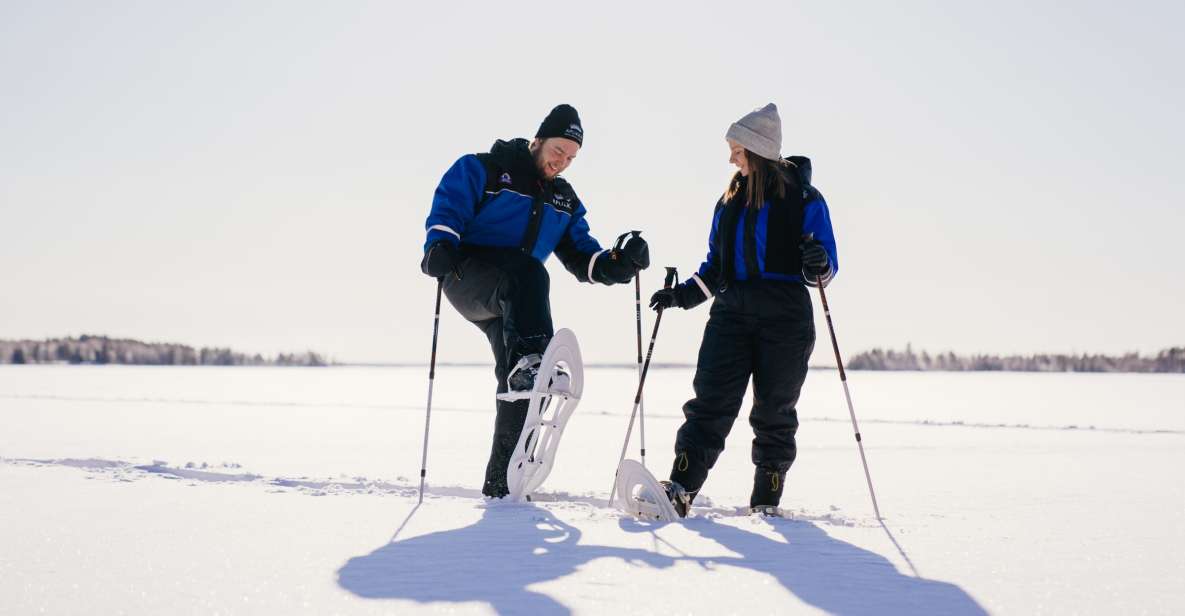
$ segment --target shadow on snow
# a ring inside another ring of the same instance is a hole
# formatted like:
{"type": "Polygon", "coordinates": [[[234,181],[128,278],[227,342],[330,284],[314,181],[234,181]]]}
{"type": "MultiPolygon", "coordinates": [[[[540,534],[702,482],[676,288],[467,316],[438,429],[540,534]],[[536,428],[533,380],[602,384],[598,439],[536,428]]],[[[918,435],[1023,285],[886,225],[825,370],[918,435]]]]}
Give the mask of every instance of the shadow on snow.
{"type": "MultiPolygon", "coordinates": [[[[681,556],[665,556],[648,550],[579,544],[582,532],[535,504],[487,507],[479,521],[467,527],[396,540],[407,519],[391,542],[364,556],[352,558],[338,571],[338,585],[357,596],[375,599],[403,599],[423,603],[484,602],[499,613],[568,614],[571,610],[548,595],[527,587],[571,575],[582,565],[601,558],[615,558],[634,566],[666,568],[680,561],[694,563],[706,569],[736,567],[767,574],[805,603],[834,614],[986,614],[985,610],[957,585],[902,574],[885,557],[833,538],[811,522],[779,519],[767,521],[784,542],[715,521],[712,517],[685,520],[682,525],[740,556],[698,557],[686,554],[670,541],[654,537],[681,556]]],[[[653,532],[658,526],[624,518],[618,523],[625,532],[653,532]]],[[[620,589],[605,588],[606,610],[621,598],[620,589]]],[[[757,611],[779,611],[777,606],[765,605],[757,611]]]]}
{"type": "Polygon", "coordinates": [[[646,550],[580,545],[581,531],[557,518],[548,511],[534,504],[487,507],[480,520],[471,526],[391,542],[367,555],[350,559],[338,572],[338,583],[345,589],[364,598],[410,599],[420,603],[443,602],[485,602],[499,613],[564,614],[571,611],[549,596],[527,589],[531,585],[561,578],[574,572],[578,566],[598,558],[609,557],[656,567],[669,567],[675,560],[646,550]]]}
{"type": "MultiPolygon", "coordinates": [[[[803,602],[830,613],[851,615],[920,614],[983,614],[987,613],[970,595],[954,584],[903,574],[882,555],[831,537],[813,522],[789,519],[769,519],[768,524],[786,543],[707,517],[683,521],[687,528],[739,555],[708,559],[713,567],[731,566],[768,574],[803,602]]],[[[622,519],[622,528],[628,530],[640,524],[630,519],[622,519]]]]}

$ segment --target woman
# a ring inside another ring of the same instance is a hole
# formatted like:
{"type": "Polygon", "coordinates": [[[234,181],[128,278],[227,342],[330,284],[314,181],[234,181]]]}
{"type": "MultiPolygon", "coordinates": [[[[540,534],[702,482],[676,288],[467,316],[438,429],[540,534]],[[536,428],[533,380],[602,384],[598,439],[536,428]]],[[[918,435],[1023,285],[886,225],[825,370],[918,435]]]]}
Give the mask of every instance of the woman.
{"type": "Polygon", "coordinates": [[[729,161],[738,168],[713,213],[708,255],[696,274],[680,285],[653,293],[651,308],[692,308],[714,296],[700,351],[693,383],[695,397],[684,405],[685,422],[678,431],[670,480],[664,483],[679,515],[684,516],[724,447],[725,440],[737,416],[750,376],[753,380],[754,402],[749,419],[755,432],[751,456],[756,468],[750,502],[751,511],[777,516],[786,474],[796,457],[797,402],[815,340],[812,305],[807,286],[826,285],[838,271],[835,244],[827,206],[821,194],[810,184],[810,160],[804,157],[781,158],[781,122],[774,103],[746,115],[728,128],[729,161]]]}

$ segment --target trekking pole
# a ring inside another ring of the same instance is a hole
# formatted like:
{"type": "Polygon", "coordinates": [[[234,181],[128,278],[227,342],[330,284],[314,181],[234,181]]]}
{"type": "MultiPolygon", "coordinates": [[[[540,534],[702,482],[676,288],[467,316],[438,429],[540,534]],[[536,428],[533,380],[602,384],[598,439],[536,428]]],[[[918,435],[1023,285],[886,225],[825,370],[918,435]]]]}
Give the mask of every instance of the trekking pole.
{"type": "MultiPolygon", "coordinates": [[[[638,387],[635,397],[626,436],[619,459],[609,497],[609,506],[613,505],[617,483],[617,473],[626,454],[635,418],[641,404],[643,388],[655,345],[655,341],[660,324],[664,308],[660,306],[657,311],[657,315],[645,360],[640,373],[638,387]]],[[[677,270],[673,267],[666,267],[666,275],[664,281],[664,289],[670,288],[677,279],[677,270]]]]}
{"type": "Polygon", "coordinates": [[[844,368],[824,288],[822,275],[815,277],[821,300],[823,306],[840,377],[855,434],[855,439],[858,445],[862,463],[875,513],[878,520],[882,519],[877,502],[864,450],[862,444],[862,440],[856,419],[844,368]]]}
{"type": "Polygon", "coordinates": [[[433,388],[439,326],[441,300],[443,281],[443,277],[438,279],[436,294],[432,346],[430,363],[429,382],[422,455],[422,462],[420,474],[419,504],[422,504],[425,482],[431,407],[432,406],[433,388]]]}
{"type": "MultiPolygon", "coordinates": [[[[642,341],[642,329],[640,291],[640,270],[636,270],[635,275],[635,299],[637,354],[637,362],[639,381],[641,381],[643,372],[642,341]]],[[[645,458],[646,454],[645,437],[645,426],[644,403],[640,397],[638,401],[639,407],[640,449],[640,456],[642,465],[645,469],[645,458]]]]}
{"type": "MultiPolygon", "coordinates": [[[[635,298],[636,332],[637,349],[636,360],[639,378],[641,380],[643,366],[642,343],[642,334],[640,269],[635,268],[635,298]]],[[[646,452],[645,437],[644,403],[639,402],[640,452],[641,463],[644,468],[646,452]]],[[[640,236],[641,232],[635,230],[621,235],[616,239],[614,250],[621,250],[628,238],[640,236]]]]}

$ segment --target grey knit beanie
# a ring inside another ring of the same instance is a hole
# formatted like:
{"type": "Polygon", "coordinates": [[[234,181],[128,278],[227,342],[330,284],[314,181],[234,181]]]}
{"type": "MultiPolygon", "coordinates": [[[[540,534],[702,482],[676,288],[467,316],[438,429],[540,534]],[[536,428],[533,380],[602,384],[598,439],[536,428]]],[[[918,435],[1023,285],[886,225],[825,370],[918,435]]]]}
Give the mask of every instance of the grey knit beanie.
{"type": "Polygon", "coordinates": [[[754,153],[764,158],[776,161],[781,159],[781,147],[782,135],[780,118],[775,104],[770,103],[749,113],[730,126],[726,134],[726,138],[735,141],[754,153]]]}

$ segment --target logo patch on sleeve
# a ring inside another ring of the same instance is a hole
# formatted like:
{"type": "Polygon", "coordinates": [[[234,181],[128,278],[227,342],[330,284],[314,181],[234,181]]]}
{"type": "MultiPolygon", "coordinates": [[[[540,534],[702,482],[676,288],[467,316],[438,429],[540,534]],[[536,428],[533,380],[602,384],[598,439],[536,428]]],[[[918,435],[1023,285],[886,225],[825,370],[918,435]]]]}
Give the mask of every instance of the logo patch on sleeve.
{"type": "Polygon", "coordinates": [[[551,203],[554,209],[561,212],[572,214],[574,209],[573,197],[562,193],[558,193],[552,196],[551,203]]]}

